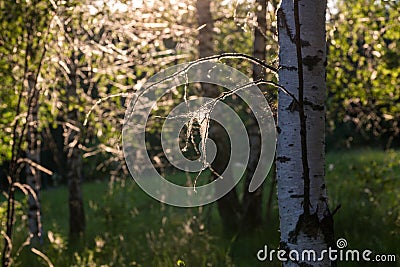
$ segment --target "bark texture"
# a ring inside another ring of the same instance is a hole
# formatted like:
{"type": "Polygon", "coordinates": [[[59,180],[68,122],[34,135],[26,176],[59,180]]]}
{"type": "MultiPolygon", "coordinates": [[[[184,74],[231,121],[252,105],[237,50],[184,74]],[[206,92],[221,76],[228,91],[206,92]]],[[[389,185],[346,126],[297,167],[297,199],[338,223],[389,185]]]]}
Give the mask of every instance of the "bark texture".
{"type": "MultiPolygon", "coordinates": [[[[280,91],[278,98],[278,132],[277,155],[277,176],[281,239],[281,249],[296,250],[300,253],[308,248],[316,251],[318,258],[321,251],[333,245],[333,219],[328,207],[326,188],[324,179],[325,155],[325,109],[324,104],[326,88],[325,77],[326,55],[325,26],[325,19],[326,1],[298,0],[282,0],[281,5],[277,13],[278,17],[279,43],[280,47],[279,58],[280,62],[279,75],[279,83],[297,97],[298,102],[280,91]]],[[[313,261],[304,260],[284,262],[284,266],[330,266],[333,265],[326,256],[323,261],[313,261]]]]}
{"type": "MultiPolygon", "coordinates": [[[[39,196],[41,185],[40,171],[30,164],[27,164],[26,171],[26,182],[31,188],[34,194],[30,193],[28,196],[28,226],[30,234],[32,234],[32,242],[34,245],[43,241],[42,234],[41,215],[40,200],[39,196]]],[[[36,80],[33,74],[29,74],[27,78],[30,98],[30,109],[29,114],[27,117],[27,159],[36,164],[40,164],[40,153],[41,141],[38,129],[38,115],[39,107],[38,103],[39,99],[39,90],[36,89],[36,80]]]]}

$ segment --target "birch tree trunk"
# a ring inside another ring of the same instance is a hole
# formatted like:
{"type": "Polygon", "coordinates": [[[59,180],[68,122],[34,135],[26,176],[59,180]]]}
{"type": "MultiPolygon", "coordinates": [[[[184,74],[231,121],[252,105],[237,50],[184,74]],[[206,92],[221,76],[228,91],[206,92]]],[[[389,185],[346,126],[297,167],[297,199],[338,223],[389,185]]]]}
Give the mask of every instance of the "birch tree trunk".
{"type": "MultiPolygon", "coordinates": [[[[197,0],[196,6],[197,8],[199,26],[206,25],[200,29],[198,34],[199,46],[199,57],[201,58],[214,55],[213,32],[214,25],[210,9],[210,0],[197,0]]],[[[209,137],[213,139],[217,147],[217,153],[214,162],[212,162],[211,166],[216,173],[220,174],[224,173],[229,161],[230,155],[230,148],[229,139],[221,124],[210,122],[209,137]]],[[[217,201],[218,208],[225,230],[232,232],[237,230],[239,221],[239,211],[240,207],[239,200],[236,190],[234,188],[223,197],[217,201]]],[[[215,85],[202,83],[202,96],[213,98],[217,97],[220,93],[218,89],[215,85]]],[[[234,183],[232,170],[230,169],[225,172],[224,179],[226,183],[234,183]]],[[[213,179],[221,179],[217,176],[213,175],[213,179]]],[[[216,191],[220,190],[217,186],[216,191]]],[[[226,189],[226,185],[222,187],[226,189]]]]}
{"type": "MultiPolygon", "coordinates": [[[[315,250],[318,258],[321,251],[333,245],[333,219],[328,207],[326,188],[324,179],[325,119],[325,109],[324,104],[326,87],[325,78],[326,54],[325,21],[326,0],[319,1],[305,0],[282,0],[281,5],[277,13],[280,51],[279,83],[297,97],[298,102],[280,91],[278,98],[278,120],[277,165],[278,202],[280,218],[281,249],[290,250],[296,250],[300,253],[307,249],[315,250]]],[[[323,261],[297,260],[284,262],[284,266],[328,266],[335,265],[326,256],[323,261]]]]}
{"type": "MultiPolygon", "coordinates": [[[[262,198],[263,186],[261,186],[255,191],[250,193],[248,190],[249,185],[257,166],[260,155],[261,138],[260,134],[259,127],[253,114],[251,112],[251,123],[249,127],[250,155],[249,161],[246,170],[246,177],[243,198],[243,215],[242,222],[245,229],[250,230],[262,225],[262,198]]],[[[256,58],[264,61],[266,57],[266,42],[265,38],[266,34],[266,8],[267,4],[266,0],[256,0],[256,9],[257,25],[254,30],[253,56],[256,58]]],[[[265,69],[261,66],[254,64],[253,67],[253,81],[260,79],[265,78],[265,69]]],[[[264,87],[266,86],[260,85],[258,87],[264,87]]]]}
{"type": "MultiPolygon", "coordinates": [[[[29,114],[27,118],[27,158],[34,163],[40,164],[40,151],[41,143],[38,130],[38,115],[39,107],[38,103],[39,99],[39,90],[36,89],[36,80],[33,73],[28,74],[27,82],[29,90],[30,100],[29,114]]],[[[41,186],[40,175],[40,171],[30,164],[28,162],[26,169],[26,182],[32,189],[35,195],[31,193],[28,196],[28,226],[30,234],[32,234],[32,242],[35,246],[38,243],[42,243],[42,227],[40,218],[41,212],[39,195],[41,186]]]]}

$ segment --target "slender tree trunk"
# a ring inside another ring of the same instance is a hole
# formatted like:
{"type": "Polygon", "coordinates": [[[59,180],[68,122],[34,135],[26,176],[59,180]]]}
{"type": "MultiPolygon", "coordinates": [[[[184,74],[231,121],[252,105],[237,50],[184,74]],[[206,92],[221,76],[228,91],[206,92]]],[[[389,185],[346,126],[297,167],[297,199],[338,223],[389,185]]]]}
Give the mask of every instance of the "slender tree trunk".
{"type": "MultiPolygon", "coordinates": [[[[246,176],[243,199],[243,214],[242,223],[245,229],[253,229],[262,225],[262,200],[263,186],[261,186],[255,191],[251,193],[248,190],[249,185],[257,166],[260,155],[261,139],[259,127],[253,114],[251,112],[251,123],[249,126],[250,153],[249,160],[246,170],[246,176]]],[[[254,31],[254,37],[253,56],[256,58],[264,61],[266,57],[266,44],[265,40],[266,30],[266,0],[256,0],[256,9],[257,25],[254,31]]],[[[265,77],[265,69],[257,64],[253,64],[253,80],[257,80],[265,77]]],[[[264,87],[266,86],[260,85],[258,87],[264,87]]]]}
{"type": "MultiPolygon", "coordinates": [[[[277,13],[278,17],[279,42],[280,48],[279,57],[280,61],[279,76],[279,83],[298,98],[298,102],[280,91],[278,98],[278,123],[277,168],[278,202],[280,217],[281,249],[290,250],[296,250],[301,254],[302,250],[310,249],[315,250],[318,257],[321,251],[333,245],[333,219],[328,207],[326,188],[324,179],[325,111],[324,103],[326,87],[325,78],[326,53],[325,30],[325,17],[326,1],[298,0],[282,0],[281,5],[277,13]]],[[[284,262],[284,266],[329,266],[333,263],[326,256],[322,262],[316,262],[304,260],[284,262]]]]}
{"type": "Polygon", "coordinates": [[[73,242],[79,239],[84,234],[85,228],[85,218],[81,186],[82,178],[82,159],[79,145],[81,133],[80,120],[78,110],[69,106],[73,105],[70,100],[76,101],[78,99],[77,90],[77,60],[77,47],[74,47],[74,51],[71,59],[69,80],[69,84],[67,92],[68,114],[67,115],[69,126],[67,126],[66,137],[67,142],[66,146],[67,152],[67,172],[69,195],[69,225],[70,229],[69,232],[70,238],[73,242]]]}
{"type": "MultiPolygon", "coordinates": [[[[68,168],[67,175],[68,179],[69,199],[69,207],[70,217],[69,221],[70,231],[70,239],[75,240],[84,234],[85,228],[85,218],[83,202],[83,198],[81,189],[82,173],[82,164],[80,152],[78,148],[73,148],[69,151],[71,152],[68,156],[67,162],[68,168]]],[[[74,133],[71,137],[76,136],[74,133]]]]}
{"type": "MultiPolygon", "coordinates": [[[[28,196],[28,225],[29,231],[32,235],[32,242],[34,245],[43,241],[41,219],[40,199],[39,197],[41,185],[40,176],[40,171],[33,166],[28,164],[26,168],[26,182],[32,189],[35,195],[31,193],[28,196]]],[[[29,114],[27,118],[27,158],[35,163],[40,164],[40,152],[41,142],[38,130],[39,92],[36,88],[36,82],[33,74],[29,74],[27,79],[29,88],[28,93],[31,101],[29,114]]]]}
{"type": "MultiPolygon", "coordinates": [[[[199,26],[206,25],[201,28],[198,35],[199,45],[199,57],[201,58],[214,55],[213,32],[214,25],[210,9],[210,0],[197,0],[197,9],[199,26]]],[[[222,126],[217,123],[211,122],[210,124],[209,137],[213,139],[217,146],[217,152],[216,157],[211,167],[217,174],[222,174],[227,166],[230,156],[230,147],[229,140],[222,126]]],[[[223,197],[217,201],[218,208],[224,227],[224,229],[230,232],[237,230],[239,219],[239,209],[240,205],[237,193],[235,187],[223,197]]],[[[202,83],[202,95],[206,97],[216,98],[220,92],[216,86],[202,83]]],[[[226,170],[226,174],[223,179],[225,183],[234,183],[232,170],[226,170]]],[[[217,175],[213,175],[213,179],[220,179],[217,175]]],[[[217,192],[220,188],[216,188],[217,192]]]]}
{"type": "Polygon", "coordinates": [[[6,215],[5,221],[3,222],[6,228],[4,234],[4,248],[2,256],[2,267],[11,266],[13,262],[13,238],[15,219],[15,191],[19,186],[21,165],[26,163],[26,182],[33,191],[28,194],[28,230],[32,236],[31,244],[35,245],[43,240],[41,221],[40,220],[41,214],[39,196],[41,186],[40,179],[40,170],[31,162],[40,165],[40,149],[41,145],[40,134],[38,130],[39,118],[38,116],[40,92],[37,87],[38,78],[42,68],[43,60],[47,50],[43,33],[48,29],[50,20],[48,15],[51,9],[50,6],[41,5],[40,1],[35,0],[21,3],[13,1],[2,1],[2,7],[6,13],[14,14],[13,16],[9,16],[8,21],[4,26],[6,31],[11,30],[10,26],[21,27],[15,34],[15,38],[21,39],[17,44],[13,45],[13,51],[9,51],[13,59],[19,52],[18,56],[22,56],[23,64],[19,65],[19,60],[15,59],[13,73],[16,68],[15,78],[19,77],[20,70],[24,70],[21,79],[21,89],[14,88],[19,91],[18,100],[15,108],[16,120],[13,124],[12,135],[10,168],[7,177],[9,184],[6,215]],[[23,105],[28,110],[21,119],[23,105]],[[25,151],[28,162],[22,158],[23,151],[25,151]]]}
{"type": "MultiPolygon", "coordinates": [[[[253,55],[254,57],[261,60],[265,60],[266,56],[266,39],[265,39],[267,27],[266,18],[267,11],[266,8],[267,4],[267,0],[256,0],[256,11],[257,25],[254,30],[254,34],[253,55]]],[[[253,64],[253,81],[261,78],[265,78],[265,68],[256,64],[253,64]]]]}
{"type": "MultiPolygon", "coordinates": [[[[40,165],[41,161],[40,155],[41,151],[41,137],[38,130],[39,122],[39,104],[40,92],[37,86],[37,82],[42,65],[44,56],[46,52],[46,48],[34,46],[34,39],[40,23],[40,18],[36,17],[36,13],[35,8],[38,3],[34,1],[32,4],[32,14],[29,14],[26,23],[27,42],[25,50],[26,55],[24,65],[24,87],[26,81],[28,97],[27,100],[28,113],[27,111],[26,140],[27,146],[26,155],[27,159],[36,164],[40,165]]],[[[26,183],[30,186],[33,191],[28,194],[28,227],[29,231],[32,236],[32,244],[35,245],[43,242],[41,219],[40,195],[41,185],[41,178],[40,171],[34,166],[28,162],[26,169],[26,183]]]]}

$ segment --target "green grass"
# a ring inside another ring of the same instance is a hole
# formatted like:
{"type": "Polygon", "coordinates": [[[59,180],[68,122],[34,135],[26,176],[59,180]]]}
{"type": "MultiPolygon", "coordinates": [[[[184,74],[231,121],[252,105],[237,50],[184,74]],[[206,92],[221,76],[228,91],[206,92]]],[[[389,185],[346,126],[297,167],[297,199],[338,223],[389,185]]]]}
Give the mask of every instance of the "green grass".
{"type": "MultiPolygon", "coordinates": [[[[381,151],[364,149],[360,150],[345,151],[329,153],[327,159],[327,171],[326,175],[328,192],[330,199],[331,207],[342,206],[334,217],[335,223],[335,236],[345,238],[348,242],[348,249],[369,249],[379,254],[397,254],[397,265],[379,264],[375,263],[362,266],[399,266],[400,260],[400,153],[393,151],[381,151]]],[[[342,264],[342,266],[355,266],[353,264],[342,264]]]]}
{"type": "MultiPolygon", "coordinates": [[[[106,182],[84,183],[83,188],[87,227],[83,242],[75,247],[68,244],[68,198],[66,186],[42,191],[43,226],[46,237],[45,242],[40,248],[56,266],[138,266],[161,267],[177,266],[178,260],[183,260],[188,267],[215,266],[235,266],[239,267],[256,266],[279,266],[278,264],[262,263],[258,262],[255,255],[266,244],[271,248],[277,248],[279,243],[277,204],[275,196],[270,220],[262,229],[251,234],[245,233],[234,238],[224,235],[215,204],[208,205],[200,208],[185,209],[164,205],[146,195],[131,179],[111,185],[106,182]]],[[[355,151],[341,151],[329,153],[327,157],[327,185],[332,209],[341,204],[340,208],[334,217],[336,238],[342,237],[348,241],[348,249],[368,249],[381,254],[400,254],[400,152],[385,152],[374,150],[357,150],[355,151]]],[[[45,262],[26,247],[16,261],[16,266],[46,266],[45,262]]],[[[18,210],[15,244],[21,244],[26,233],[21,203],[18,210]]],[[[345,263],[338,266],[369,266],[362,263],[345,263]]],[[[270,190],[271,180],[266,181],[265,198],[270,190]]],[[[370,266],[400,266],[395,264],[380,265],[375,263],[370,266]]],[[[186,176],[176,176],[172,179],[186,179],[186,176]]],[[[239,184],[239,192],[243,189],[239,184]]]]}

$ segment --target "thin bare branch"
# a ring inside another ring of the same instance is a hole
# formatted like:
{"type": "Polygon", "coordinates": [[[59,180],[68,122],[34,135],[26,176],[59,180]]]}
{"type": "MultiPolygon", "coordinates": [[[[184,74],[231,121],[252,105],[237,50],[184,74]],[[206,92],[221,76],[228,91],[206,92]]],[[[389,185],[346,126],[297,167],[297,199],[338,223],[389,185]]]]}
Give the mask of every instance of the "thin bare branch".
{"type": "Polygon", "coordinates": [[[43,253],[35,248],[31,248],[31,251],[35,254],[39,256],[44,259],[46,263],[47,263],[49,267],[54,267],[54,266],[48,257],[43,253]]]}
{"type": "Polygon", "coordinates": [[[49,175],[53,175],[53,172],[50,170],[37,163],[32,161],[31,159],[27,158],[19,158],[17,161],[17,163],[21,163],[23,162],[27,163],[31,166],[49,175]]]}

